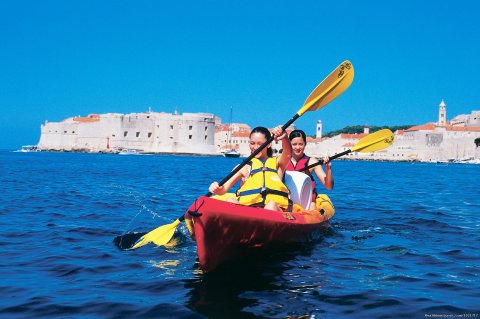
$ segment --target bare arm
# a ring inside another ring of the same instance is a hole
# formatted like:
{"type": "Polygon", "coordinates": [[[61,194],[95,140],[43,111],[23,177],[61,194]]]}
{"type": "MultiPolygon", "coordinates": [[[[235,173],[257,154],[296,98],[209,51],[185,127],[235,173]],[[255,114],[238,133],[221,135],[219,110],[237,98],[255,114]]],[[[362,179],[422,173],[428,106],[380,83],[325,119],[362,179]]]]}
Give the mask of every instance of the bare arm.
{"type": "MultiPolygon", "coordinates": [[[[330,190],[333,189],[334,185],[334,181],[331,169],[331,163],[328,156],[325,156],[323,159],[325,168],[325,172],[320,165],[318,165],[310,169],[310,172],[315,174],[325,187],[330,190]]],[[[318,160],[312,158],[310,161],[309,165],[314,164],[318,162],[318,160]]]]}
{"type": "Polygon", "coordinates": [[[214,182],[210,185],[209,190],[212,194],[222,195],[228,192],[229,189],[233,186],[241,179],[245,177],[247,172],[247,167],[243,167],[241,170],[234,175],[226,182],[221,186],[220,186],[218,182],[214,182]]]}
{"type": "Polygon", "coordinates": [[[281,178],[283,178],[283,175],[286,167],[290,161],[292,157],[292,148],[290,140],[289,140],[286,132],[282,130],[280,126],[277,126],[272,132],[275,137],[275,140],[281,140],[282,142],[282,151],[281,155],[277,158],[277,164],[278,172],[281,178]]]}

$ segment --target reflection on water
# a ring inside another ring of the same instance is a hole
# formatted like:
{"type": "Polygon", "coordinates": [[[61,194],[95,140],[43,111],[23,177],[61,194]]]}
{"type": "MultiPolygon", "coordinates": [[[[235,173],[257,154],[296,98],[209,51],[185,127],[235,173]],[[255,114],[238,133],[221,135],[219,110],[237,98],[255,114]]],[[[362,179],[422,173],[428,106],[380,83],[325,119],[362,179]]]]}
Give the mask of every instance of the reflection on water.
{"type": "MultiPolygon", "coordinates": [[[[310,258],[315,241],[307,244],[297,244],[286,247],[276,247],[266,253],[261,253],[249,259],[231,263],[219,268],[214,272],[200,275],[195,278],[184,280],[185,287],[189,289],[187,306],[194,311],[210,318],[267,318],[263,315],[257,314],[258,298],[261,294],[266,292],[270,293],[281,290],[290,289],[290,280],[286,272],[294,266],[288,263],[300,255],[310,258]]],[[[309,316],[308,313],[292,316],[284,313],[283,299],[269,301],[268,307],[272,309],[266,311],[273,317],[303,318],[309,316]]]]}

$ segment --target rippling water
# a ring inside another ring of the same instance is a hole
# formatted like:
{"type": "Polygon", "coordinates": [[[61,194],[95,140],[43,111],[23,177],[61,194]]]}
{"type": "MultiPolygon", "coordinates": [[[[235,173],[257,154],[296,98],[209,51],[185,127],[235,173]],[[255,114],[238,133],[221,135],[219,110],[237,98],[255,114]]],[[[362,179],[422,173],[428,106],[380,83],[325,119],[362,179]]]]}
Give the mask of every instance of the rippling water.
{"type": "Polygon", "coordinates": [[[2,189],[0,235],[0,317],[11,318],[59,317],[64,318],[188,318],[424,318],[430,315],[480,315],[480,257],[478,247],[480,240],[480,165],[459,165],[337,161],[333,163],[336,188],[328,193],[337,209],[329,231],[318,241],[274,251],[263,259],[245,262],[205,275],[200,272],[196,257],[196,248],[183,225],[179,228],[181,244],[173,248],[146,246],[133,251],[120,251],[111,243],[114,237],[126,231],[147,231],[178,218],[195,198],[206,193],[210,181],[222,179],[239,160],[211,157],[155,156],[132,156],[56,153],[16,153],[2,151],[0,155],[2,189]]]}

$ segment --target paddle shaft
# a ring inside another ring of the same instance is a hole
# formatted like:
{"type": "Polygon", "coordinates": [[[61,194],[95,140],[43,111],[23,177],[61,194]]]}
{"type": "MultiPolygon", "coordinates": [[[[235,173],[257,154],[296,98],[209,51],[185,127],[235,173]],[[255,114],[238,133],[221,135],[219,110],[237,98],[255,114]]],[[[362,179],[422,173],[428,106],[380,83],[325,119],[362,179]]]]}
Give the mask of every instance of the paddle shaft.
{"type": "MultiPolygon", "coordinates": [[[[352,152],[352,150],[350,149],[345,151],[334,155],[330,157],[329,158],[330,161],[340,157],[348,154],[352,152]]],[[[314,167],[318,165],[323,165],[324,162],[323,159],[319,159],[317,163],[312,164],[305,167],[300,170],[301,171],[307,170],[314,167]]]]}

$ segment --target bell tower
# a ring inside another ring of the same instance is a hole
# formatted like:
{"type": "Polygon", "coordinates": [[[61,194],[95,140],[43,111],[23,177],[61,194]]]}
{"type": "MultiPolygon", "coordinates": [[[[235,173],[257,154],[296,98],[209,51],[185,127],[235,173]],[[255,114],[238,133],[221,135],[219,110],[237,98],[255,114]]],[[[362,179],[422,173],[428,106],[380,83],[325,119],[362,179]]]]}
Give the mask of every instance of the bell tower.
{"type": "Polygon", "coordinates": [[[446,126],[446,105],[443,99],[442,100],[439,106],[439,116],[437,125],[440,126],[446,126]]]}
{"type": "Polygon", "coordinates": [[[321,139],[322,137],[322,121],[320,120],[317,121],[316,130],[316,137],[317,139],[321,139]]]}

